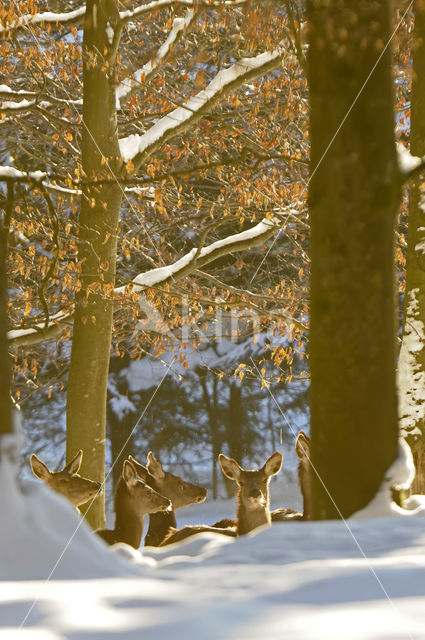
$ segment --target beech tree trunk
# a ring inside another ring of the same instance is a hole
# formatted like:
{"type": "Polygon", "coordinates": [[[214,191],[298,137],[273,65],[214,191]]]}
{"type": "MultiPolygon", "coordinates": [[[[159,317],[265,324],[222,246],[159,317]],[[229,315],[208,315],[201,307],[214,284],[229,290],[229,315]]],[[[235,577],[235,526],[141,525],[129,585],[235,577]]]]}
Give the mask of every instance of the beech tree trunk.
{"type": "MultiPolygon", "coordinates": [[[[406,274],[406,284],[402,343],[398,367],[399,408],[401,433],[407,440],[413,450],[416,468],[416,477],[412,487],[413,493],[425,493],[425,332],[424,328],[425,310],[425,212],[421,203],[425,195],[423,184],[423,176],[419,176],[411,183],[409,195],[409,211],[406,274]]],[[[415,12],[415,24],[413,42],[413,75],[411,95],[411,107],[410,150],[413,155],[425,156],[425,1],[416,1],[415,12]]]]}
{"type": "MultiPolygon", "coordinates": [[[[97,186],[92,183],[83,189],[79,222],[78,260],[81,266],[81,290],[77,293],[67,400],[67,460],[81,448],[84,453],[81,474],[102,483],[105,474],[106,406],[107,384],[111,342],[113,306],[110,293],[114,286],[117,245],[117,231],[122,193],[118,183],[97,186]]],[[[88,0],[84,28],[83,53],[83,115],[82,160],[83,177],[89,181],[106,178],[119,172],[120,166],[115,100],[115,61],[106,32],[107,22],[113,28],[117,21],[118,11],[115,0],[88,0]]],[[[97,498],[87,514],[87,519],[94,528],[105,527],[104,495],[97,498]]]]}
{"type": "Polygon", "coordinates": [[[311,114],[310,119],[311,154],[310,213],[311,219],[311,325],[310,339],[312,460],[317,473],[312,472],[313,519],[344,518],[365,506],[377,492],[386,471],[397,456],[398,431],[395,375],[396,347],[393,241],[400,182],[394,140],[393,95],[391,72],[391,46],[383,51],[391,36],[391,3],[386,0],[308,0],[309,42],[308,60],[311,114]],[[381,59],[363,88],[364,84],[381,53],[381,59]]]}

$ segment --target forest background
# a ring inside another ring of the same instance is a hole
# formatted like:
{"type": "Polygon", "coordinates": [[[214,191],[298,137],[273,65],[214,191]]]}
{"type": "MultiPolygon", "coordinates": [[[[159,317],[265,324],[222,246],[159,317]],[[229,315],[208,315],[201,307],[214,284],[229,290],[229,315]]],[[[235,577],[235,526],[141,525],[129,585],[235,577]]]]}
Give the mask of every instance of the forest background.
{"type": "MultiPolygon", "coordinates": [[[[213,496],[218,495],[216,457],[221,449],[242,462],[263,460],[265,450],[292,446],[295,433],[309,424],[309,362],[306,354],[310,323],[309,286],[312,247],[307,202],[310,157],[309,114],[319,90],[307,65],[308,47],[320,46],[321,19],[307,6],[317,30],[308,34],[303,2],[153,2],[146,4],[91,1],[84,12],[80,2],[28,2],[12,2],[2,10],[1,163],[0,171],[9,271],[9,347],[14,356],[12,396],[25,415],[26,455],[35,450],[52,466],[64,464],[66,438],[69,459],[80,447],[89,452],[83,473],[100,480],[107,464],[153,449],[165,463],[195,475],[208,474],[213,496]]],[[[375,125],[379,131],[382,114],[374,105],[385,94],[386,160],[395,156],[393,124],[398,142],[422,157],[420,91],[414,108],[415,85],[425,74],[412,71],[412,59],[422,64],[423,3],[416,2],[416,24],[411,3],[397,2],[392,15],[386,2],[370,10],[364,2],[354,12],[373,35],[363,45],[361,28],[350,46],[344,24],[328,36],[343,63],[360,47],[366,77],[376,59],[382,60],[360,100],[331,65],[322,83],[325,111],[341,97],[341,109],[330,117],[327,144],[353,103],[360,111],[369,105],[370,119],[363,122],[366,141],[375,125]],[[378,77],[381,72],[394,83],[384,94],[378,77]]],[[[388,242],[397,279],[399,345],[405,352],[399,386],[402,427],[416,451],[419,470],[423,448],[423,344],[420,321],[425,291],[417,274],[406,280],[407,248],[421,255],[421,220],[409,215],[415,226],[407,245],[408,204],[419,203],[422,184],[418,178],[413,198],[403,185],[419,174],[420,165],[398,148],[400,163],[394,171],[398,209],[394,240],[388,242]]],[[[350,184],[336,181],[336,175],[316,172],[324,185],[342,184],[352,194],[368,181],[368,166],[359,171],[360,153],[346,174],[359,177],[350,184]]],[[[353,244],[353,263],[367,266],[370,246],[353,244]]],[[[377,229],[361,220],[363,238],[376,238],[377,229]]],[[[93,524],[103,522],[102,500],[92,512],[93,524]]],[[[340,347],[337,336],[326,341],[329,353],[340,347]]],[[[351,300],[359,315],[358,332],[367,311],[351,300]]],[[[369,285],[360,269],[356,278],[366,293],[369,285]]],[[[324,382],[332,392],[332,380],[323,368],[324,382]]],[[[376,427],[377,449],[384,438],[376,427]]],[[[367,356],[373,358],[373,334],[367,356]]],[[[336,456],[328,438],[329,458],[336,456]]],[[[384,470],[393,452],[382,460],[384,470]]],[[[323,34],[330,30],[323,17],[323,34]]],[[[345,229],[348,250],[351,233],[345,229]]]]}

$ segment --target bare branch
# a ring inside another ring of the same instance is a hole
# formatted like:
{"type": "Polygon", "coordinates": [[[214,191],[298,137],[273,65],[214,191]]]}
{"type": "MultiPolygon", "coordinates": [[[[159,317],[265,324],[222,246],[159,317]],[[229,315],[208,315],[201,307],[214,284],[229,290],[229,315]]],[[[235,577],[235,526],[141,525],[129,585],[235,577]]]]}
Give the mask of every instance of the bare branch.
{"type": "Polygon", "coordinates": [[[53,239],[56,247],[53,259],[41,283],[38,288],[39,297],[45,314],[45,329],[48,329],[50,323],[49,322],[50,315],[48,305],[45,296],[45,290],[50,279],[54,274],[58,262],[59,254],[59,222],[57,213],[52,200],[45,186],[40,187],[46,201],[52,219],[53,229],[53,239]]]}

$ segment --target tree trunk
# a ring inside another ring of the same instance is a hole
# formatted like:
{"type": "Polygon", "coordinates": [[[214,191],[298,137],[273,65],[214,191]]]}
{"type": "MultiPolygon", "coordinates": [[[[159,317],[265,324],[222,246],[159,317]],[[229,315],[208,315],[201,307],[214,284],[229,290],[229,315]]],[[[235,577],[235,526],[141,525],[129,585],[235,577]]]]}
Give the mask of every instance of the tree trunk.
{"type": "MultiPolygon", "coordinates": [[[[238,384],[230,383],[229,408],[229,418],[226,426],[227,440],[229,451],[229,455],[233,458],[241,465],[243,464],[243,426],[244,416],[242,408],[242,393],[241,388],[238,384]]],[[[233,497],[237,491],[237,486],[234,481],[224,477],[226,492],[229,498],[233,497]]]]}
{"type": "Polygon", "coordinates": [[[317,473],[312,474],[313,518],[318,519],[346,517],[365,506],[375,495],[386,471],[397,455],[398,432],[395,375],[395,308],[393,242],[400,183],[394,141],[393,97],[390,47],[382,53],[391,36],[391,3],[387,0],[309,0],[307,5],[310,33],[309,59],[311,162],[310,205],[311,227],[311,325],[310,340],[312,460],[317,473]],[[365,82],[380,54],[381,58],[369,80],[365,82]]]}
{"type": "Polygon", "coordinates": [[[217,499],[218,491],[217,462],[220,451],[221,444],[221,440],[219,432],[217,416],[218,416],[217,405],[217,379],[213,376],[213,396],[211,401],[208,391],[205,372],[199,370],[198,374],[203,393],[209,419],[211,437],[212,453],[212,495],[213,499],[217,499]]]}
{"type": "Polygon", "coordinates": [[[8,434],[12,432],[13,428],[11,416],[10,395],[10,385],[9,358],[7,344],[7,290],[6,267],[6,239],[3,230],[3,223],[0,217],[0,435],[8,434]]]}
{"type": "MultiPolygon", "coordinates": [[[[407,256],[406,269],[406,287],[404,305],[403,335],[398,368],[399,408],[401,434],[406,438],[414,453],[417,475],[412,487],[413,493],[425,493],[425,404],[424,399],[425,377],[425,333],[424,329],[425,307],[425,213],[420,204],[424,197],[423,176],[413,181],[410,188],[407,256]]],[[[421,156],[425,155],[425,3],[416,1],[415,24],[413,43],[413,75],[411,95],[411,111],[410,150],[413,155],[421,156]]]]}
{"type": "MultiPolygon", "coordinates": [[[[110,185],[92,185],[84,187],[81,202],[79,225],[78,259],[81,266],[81,290],[77,293],[67,400],[67,458],[72,457],[81,448],[84,452],[81,474],[103,483],[105,472],[106,407],[107,383],[111,343],[113,306],[110,296],[115,280],[117,241],[117,231],[122,193],[118,183],[110,185]]],[[[84,178],[91,181],[116,175],[120,169],[115,100],[115,67],[113,58],[108,60],[110,46],[106,31],[107,22],[113,27],[116,23],[117,9],[115,0],[88,0],[84,28],[83,55],[83,100],[82,170],[84,178]]],[[[94,528],[104,527],[104,495],[95,500],[86,518],[94,528]]]]}
{"type": "Polygon", "coordinates": [[[134,455],[134,449],[133,428],[137,418],[131,413],[124,416],[120,419],[113,413],[109,412],[108,418],[111,449],[111,456],[113,464],[112,472],[113,486],[115,490],[122,475],[123,464],[129,455],[134,455]]]}

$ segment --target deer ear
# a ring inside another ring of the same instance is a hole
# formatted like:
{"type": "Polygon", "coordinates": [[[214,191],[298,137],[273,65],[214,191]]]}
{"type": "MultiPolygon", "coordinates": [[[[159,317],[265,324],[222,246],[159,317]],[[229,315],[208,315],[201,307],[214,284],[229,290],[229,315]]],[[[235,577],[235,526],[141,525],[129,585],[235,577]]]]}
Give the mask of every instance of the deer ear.
{"type": "Polygon", "coordinates": [[[79,470],[81,465],[83,455],[83,451],[79,449],[79,451],[73,459],[64,467],[63,471],[65,471],[71,473],[72,475],[78,473],[79,470]]]}
{"type": "Polygon", "coordinates": [[[147,481],[151,476],[151,475],[147,469],[130,455],[129,454],[128,459],[136,470],[137,474],[143,481],[147,482],[147,481]]]}
{"type": "Polygon", "coordinates": [[[147,457],[148,461],[147,468],[148,472],[157,480],[161,480],[165,477],[165,473],[163,470],[161,462],[155,458],[154,454],[149,450],[147,457]]]}
{"type": "Polygon", "coordinates": [[[276,451],[268,458],[263,466],[263,470],[266,475],[271,476],[276,474],[280,471],[282,464],[283,460],[283,456],[281,452],[276,451]]]}
{"type": "Polygon", "coordinates": [[[233,480],[238,481],[242,472],[242,468],[240,466],[237,461],[232,458],[228,458],[228,457],[221,453],[219,455],[219,463],[221,467],[222,471],[226,477],[233,480]]]}
{"type": "Polygon", "coordinates": [[[295,445],[295,450],[297,455],[300,460],[302,460],[310,456],[310,439],[303,431],[299,431],[295,445]]]}
{"type": "Polygon", "coordinates": [[[124,460],[122,472],[122,476],[127,485],[133,486],[138,483],[136,470],[129,460],[124,460]]]}
{"type": "Polygon", "coordinates": [[[38,458],[35,454],[32,454],[30,460],[31,467],[33,472],[35,476],[42,480],[46,482],[50,477],[51,473],[46,465],[42,462],[38,458]]]}

